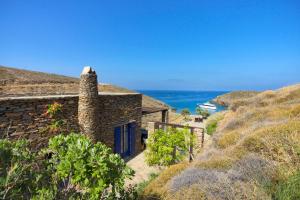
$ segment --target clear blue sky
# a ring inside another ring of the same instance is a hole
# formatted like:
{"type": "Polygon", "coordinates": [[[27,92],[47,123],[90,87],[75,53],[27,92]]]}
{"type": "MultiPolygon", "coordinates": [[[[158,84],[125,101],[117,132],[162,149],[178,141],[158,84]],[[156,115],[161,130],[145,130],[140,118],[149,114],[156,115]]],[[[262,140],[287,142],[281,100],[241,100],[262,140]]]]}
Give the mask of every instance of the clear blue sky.
{"type": "Polygon", "coordinates": [[[300,82],[300,0],[294,0],[183,0],[128,0],[86,1],[40,0],[34,1],[26,0],[0,0],[0,65],[15,67],[74,76],[79,76],[83,66],[88,65],[95,67],[101,82],[111,83],[133,89],[159,89],[204,90],[271,89],[294,83],[300,82]]]}

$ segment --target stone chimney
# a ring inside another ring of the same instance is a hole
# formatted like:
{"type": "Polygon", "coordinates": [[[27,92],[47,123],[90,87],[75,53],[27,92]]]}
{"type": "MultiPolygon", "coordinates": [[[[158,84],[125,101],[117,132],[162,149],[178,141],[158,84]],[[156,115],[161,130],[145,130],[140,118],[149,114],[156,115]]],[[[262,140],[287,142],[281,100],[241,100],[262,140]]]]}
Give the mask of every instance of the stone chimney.
{"type": "Polygon", "coordinates": [[[86,135],[92,140],[95,142],[97,141],[97,136],[99,133],[98,116],[98,85],[96,72],[89,66],[85,66],[80,76],[79,92],[78,115],[78,119],[81,132],[86,135]]]}

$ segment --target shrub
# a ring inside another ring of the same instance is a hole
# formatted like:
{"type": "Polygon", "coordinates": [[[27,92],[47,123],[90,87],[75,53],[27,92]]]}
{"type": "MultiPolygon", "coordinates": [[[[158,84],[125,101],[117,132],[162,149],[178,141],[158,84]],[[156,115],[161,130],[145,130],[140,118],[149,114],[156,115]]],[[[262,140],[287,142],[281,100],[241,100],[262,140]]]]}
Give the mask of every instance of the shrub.
{"type": "Polygon", "coordinates": [[[219,122],[215,121],[210,122],[208,125],[207,123],[206,130],[208,135],[211,135],[216,131],[217,127],[217,123],[219,122]]]}
{"type": "Polygon", "coordinates": [[[220,112],[221,113],[217,113],[209,117],[206,124],[206,130],[208,135],[211,135],[216,132],[217,127],[218,123],[218,122],[222,120],[224,116],[224,113],[220,112]]]}
{"type": "Polygon", "coordinates": [[[218,170],[208,169],[188,168],[176,176],[170,181],[169,185],[168,196],[177,196],[186,197],[184,199],[249,199],[262,199],[260,200],[270,199],[263,189],[254,181],[243,181],[239,174],[232,174],[235,172],[229,172],[218,170]],[[182,189],[188,192],[184,195],[182,189]],[[198,193],[199,197],[195,198],[198,193]]]}
{"type": "Polygon", "coordinates": [[[194,200],[208,200],[204,191],[200,189],[198,185],[196,184],[195,184],[188,187],[182,187],[181,189],[174,193],[169,193],[166,197],[166,199],[171,200],[181,200],[185,199],[194,200]]]}
{"type": "Polygon", "coordinates": [[[49,104],[47,107],[47,109],[44,115],[48,117],[50,119],[51,123],[49,126],[44,129],[40,130],[43,132],[51,132],[58,133],[63,131],[62,128],[65,123],[65,121],[61,119],[62,109],[63,109],[63,105],[57,102],[52,103],[54,104],[49,104]]]}
{"type": "Polygon", "coordinates": [[[38,175],[35,170],[35,154],[31,152],[28,147],[28,142],[24,140],[19,140],[15,142],[12,142],[6,139],[2,139],[0,142],[0,199],[18,199],[29,198],[32,193],[38,185],[37,186],[37,181],[38,175]]]}
{"type": "Polygon", "coordinates": [[[205,161],[199,162],[200,163],[196,164],[196,167],[204,169],[217,169],[222,170],[229,169],[232,165],[234,161],[233,159],[226,157],[216,157],[205,161]]]}
{"type": "Polygon", "coordinates": [[[119,155],[112,153],[111,149],[100,143],[93,143],[83,135],[73,133],[67,136],[59,135],[49,140],[49,146],[37,154],[31,152],[27,147],[27,143],[24,139],[14,142],[6,140],[0,140],[0,156],[1,160],[0,167],[0,191],[1,199],[97,199],[103,198],[110,199],[114,199],[135,198],[135,192],[134,188],[125,189],[124,184],[125,179],[129,178],[133,175],[133,171],[129,169],[119,155]]]}
{"type": "Polygon", "coordinates": [[[182,160],[186,155],[189,149],[190,143],[194,143],[195,136],[190,133],[188,129],[179,129],[171,128],[166,131],[159,129],[152,134],[150,136],[148,140],[146,155],[146,160],[149,165],[169,166],[170,165],[178,162],[182,160]]]}
{"type": "Polygon", "coordinates": [[[62,111],[62,104],[61,104],[57,102],[52,103],[54,104],[49,104],[47,107],[47,109],[46,114],[50,116],[51,117],[55,117],[61,113],[62,111]]]}
{"type": "Polygon", "coordinates": [[[206,110],[202,108],[198,107],[197,107],[196,111],[198,115],[200,115],[204,118],[206,118],[210,116],[210,113],[206,110]]]}

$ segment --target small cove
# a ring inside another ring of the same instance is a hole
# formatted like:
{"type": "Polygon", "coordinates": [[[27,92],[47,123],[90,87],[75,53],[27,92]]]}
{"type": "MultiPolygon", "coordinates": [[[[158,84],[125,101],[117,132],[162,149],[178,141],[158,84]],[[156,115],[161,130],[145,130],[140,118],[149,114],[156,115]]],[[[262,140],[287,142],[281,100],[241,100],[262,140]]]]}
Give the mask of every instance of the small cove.
{"type": "MultiPolygon", "coordinates": [[[[195,115],[196,111],[197,104],[202,104],[206,102],[208,102],[212,100],[218,96],[229,92],[225,91],[185,91],[163,90],[140,90],[139,92],[159,100],[167,104],[176,109],[177,112],[181,112],[180,111],[185,108],[188,108],[191,113],[195,115]]],[[[216,112],[224,110],[225,108],[224,106],[218,105],[216,104],[217,108],[216,112]]]]}

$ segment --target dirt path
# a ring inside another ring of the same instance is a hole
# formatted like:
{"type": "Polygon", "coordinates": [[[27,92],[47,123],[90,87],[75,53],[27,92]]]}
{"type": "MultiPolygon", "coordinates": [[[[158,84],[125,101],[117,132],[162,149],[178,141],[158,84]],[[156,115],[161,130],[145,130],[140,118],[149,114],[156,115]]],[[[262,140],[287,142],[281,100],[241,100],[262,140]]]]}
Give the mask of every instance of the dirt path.
{"type": "Polygon", "coordinates": [[[127,181],[126,183],[127,185],[131,184],[132,185],[140,183],[144,181],[148,180],[150,174],[153,173],[157,173],[160,171],[158,167],[149,166],[146,164],[144,152],[141,153],[129,161],[128,160],[127,165],[135,171],[135,175],[132,180],[127,181]]]}

